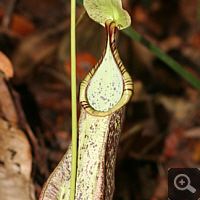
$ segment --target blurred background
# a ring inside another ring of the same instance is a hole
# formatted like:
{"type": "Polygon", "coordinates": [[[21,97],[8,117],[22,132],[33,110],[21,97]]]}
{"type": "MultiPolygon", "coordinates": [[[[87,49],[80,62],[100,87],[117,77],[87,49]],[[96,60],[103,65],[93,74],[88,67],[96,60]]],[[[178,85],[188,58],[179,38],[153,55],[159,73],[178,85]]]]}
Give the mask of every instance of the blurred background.
{"type": "MultiPolygon", "coordinates": [[[[21,200],[38,199],[42,187],[49,175],[59,162],[66,151],[71,140],[70,62],[70,0],[0,0],[0,50],[11,60],[14,70],[14,77],[8,81],[1,77],[0,92],[0,179],[0,200],[21,200]]],[[[167,186],[168,167],[191,168],[200,167],[200,92],[191,85],[159,59],[149,50],[140,43],[127,36],[122,32],[117,31],[116,42],[121,59],[132,77],[134,84],[134,95],[126,107],[126,113],[118,153],[116,167],[116,186],[114,200],[166,200],[168,195],[167,186]]],[[[131,27],[174,59],[195,77],[200,80],[200,0],[122,0],[123,6],[130,14],[132,21],[131,27]]],[[[77,19],[82,17],[77,27],[77,95],[80,83],[91,68],[101,58],[105,43],[105,31],[103,27],[90,19],[79,1],[77,1],[77,19]]],[[[78,113],[81,107],[78,103],[78,113]]]]}

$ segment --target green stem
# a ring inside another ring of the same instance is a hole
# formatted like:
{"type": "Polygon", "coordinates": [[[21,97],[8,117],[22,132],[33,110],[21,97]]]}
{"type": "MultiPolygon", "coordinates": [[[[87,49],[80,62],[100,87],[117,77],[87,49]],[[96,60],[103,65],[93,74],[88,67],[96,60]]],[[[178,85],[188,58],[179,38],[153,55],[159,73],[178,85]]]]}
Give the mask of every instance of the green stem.
{"type": "Polygon", "coordinates": [[[76,179],[76,172],[77,152],[77,106],[76,87],[76,36],[75,32],[76,20],[76,0],[71,0],[71,94],[72,114],[72,154],[71,173],[71,181],[70,196],[70,200],[74,200],[75,199],[76,179]]]}
{"type": "Polygon", "coordinates": [[[170,67],[180,75],[191,84],[196,88],[199,90],[200,90],[200,81],[197,79],[190,73],[186,70],[178,63],[176,61],[166,54],[153,44],[147,40],[141,35],[131,28],[128,28],[122,31],[131,38],[141,43],[149,49],[159,58],[170,67]]]}
{"type": "Polygon", "coordinates": [[[77,21],[76,24],[76,28],[78,25],[79,24],[86,13],[86,10],[84,9],[77,21]]]}

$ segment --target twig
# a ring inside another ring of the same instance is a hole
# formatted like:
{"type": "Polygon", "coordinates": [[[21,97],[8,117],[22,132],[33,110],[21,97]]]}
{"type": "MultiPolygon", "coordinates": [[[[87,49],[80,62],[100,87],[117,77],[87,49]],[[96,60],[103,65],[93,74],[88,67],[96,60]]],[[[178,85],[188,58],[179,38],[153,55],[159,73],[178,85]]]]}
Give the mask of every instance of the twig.
{"type": "Polygon", "coordinates": [[[72,84],[71,83],[69,79],[66,75],[61,73],[62,72],[57,71],[52,68],[45,66],[41,69],[44,71],[44,72],[49,74],[56,78],[60,81],[65,85],[68,87],[72,84]]]}
{"type": "Polygon", "coordinates": [[[122,135],[120,139],[120,143],[123,143],[124,142],[131,137],[136,134],[142,131],[143,129],[143,125],[142,124],[138,124],[132,127],[122,135]]]}

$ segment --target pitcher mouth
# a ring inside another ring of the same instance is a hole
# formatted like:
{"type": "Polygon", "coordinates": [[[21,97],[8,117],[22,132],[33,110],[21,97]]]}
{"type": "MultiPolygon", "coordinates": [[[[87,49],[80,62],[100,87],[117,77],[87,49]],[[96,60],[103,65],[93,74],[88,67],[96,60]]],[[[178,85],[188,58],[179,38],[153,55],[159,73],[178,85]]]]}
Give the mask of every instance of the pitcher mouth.
{"type": "Polygon", "coordinates": [[[110,115],[122,107],[128,102],[132,95],[133,91],[133,85],[131,77],[123,65],[118,53],[115,42],[116,24],[115,22],[111,20],[107,20],[105,24],[106,30],[106,43],[103,55],[96,65],[91,69],[85,78],[81,83],[80,88],[80,102],[82,106],[85,110],[88,113],[94,116],[106,116],[110,115]],[[100,111],[93,108],[88,101],[87,92],[89,84],[96,71],[97,71],[106,55],[107,45],[110,45],[110,49],[115,62],[119,69],[120,70],[123,83],[122,82],[123,86],[122,85],[123,90],[120,98],[117,103],[110,108],[106,111],[100,111]]]}

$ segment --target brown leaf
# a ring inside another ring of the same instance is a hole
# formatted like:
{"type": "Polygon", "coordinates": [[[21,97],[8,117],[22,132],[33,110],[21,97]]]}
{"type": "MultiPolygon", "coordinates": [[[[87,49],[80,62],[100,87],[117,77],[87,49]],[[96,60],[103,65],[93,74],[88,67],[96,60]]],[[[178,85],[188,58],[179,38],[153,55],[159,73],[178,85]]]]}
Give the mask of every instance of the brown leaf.
{"type": "Polygon", "coordinates": [[[8,88],[3,78],[0,75],[0,110],[2,111],[4,118],[5,118],[9,121],[13,123],[17,123],[18,122],[18,118],[16,110],[13,102],[12,97],[8,88]]]}
{"type": "Polygon", "coordinates": [[[58,46],[60,41],[60,37],[59,35],[66,31],[67,26],[68,28],[69,21],[68,19],[68,21],[64,21],[60,23],[54,27],[53,28],[38,32],[28,36],[24,39],[21,42],[14,52],[13,51],[12,60],[13,65],[15,68],[15,82],[19,84],[20,83],[26,80],[28,75],[32,72],[35,66],[47,58],[53,55],[55,52],[58,46]]]}
{"type": "MultiPolygon", "coordinates": [[[[77,54],[76,59],[76,64],[77,70],[76,68],[77,78],[81,80],[86,76],[89,71],[98,61],[92,54],[85,52],[86,53],[81,53],[77,54]]],[[[69,76],[71,76],[71,60],[69,60],[65,63],[64,68],[64,69],[69,76]]]]}
{"type": "Polygon", "coordinates": [[[34,188],[30,178],[32,166],[32,161],[31,150],[29,142],[24,133],[19,129],[13,126],[10,126],[10,124],[4,120],[0,119],[0,196],[2,200],[35,200],[34,193],[34,188]]]}
{"type": "MultiPolygon", "coordinates": [[[[29,34],[35,30],[35,25],[29,20],[21,15],[14,13],[13,13],[11,22],[10,26],[10,30],[14,32],[17,36],[25,36],[29,34]]],[[[0,18],[2,21],[2,17],[3,19],[5,13],[4,10],[0,10],[0,18]]]]}
{"type": "Polygon", "coordinates": [[[13,71],[13,67],[10,61],[5,54],[3,54],[0,50],[0,70],[5,74],[7,78],[9,78],[13,77],[14,72],[13,71]]]}

